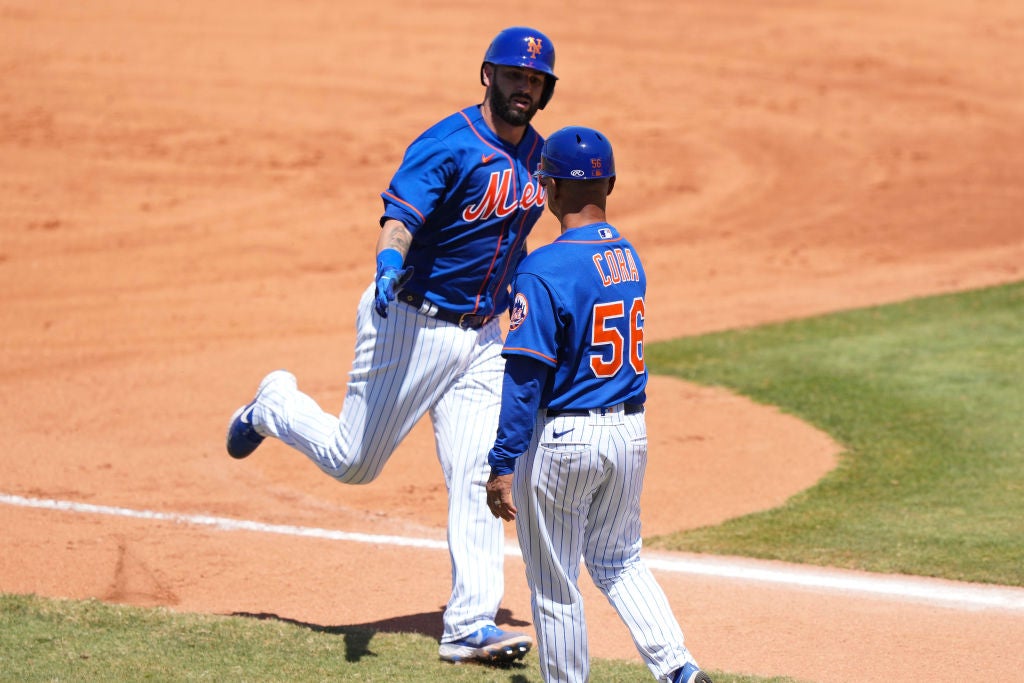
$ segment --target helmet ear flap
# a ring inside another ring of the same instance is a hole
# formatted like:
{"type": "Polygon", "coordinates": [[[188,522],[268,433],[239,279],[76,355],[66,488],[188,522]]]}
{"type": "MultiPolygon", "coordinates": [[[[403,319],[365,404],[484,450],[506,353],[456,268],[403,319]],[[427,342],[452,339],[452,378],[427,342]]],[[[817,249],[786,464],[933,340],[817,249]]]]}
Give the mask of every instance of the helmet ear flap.
{"type": "Polygon", "coordinates": [[[553,76],[545,76],[545,84],[539,102],[539,109],[544,109],[547,104],[550,100],[554,91],[556,80],[553,76]]]}

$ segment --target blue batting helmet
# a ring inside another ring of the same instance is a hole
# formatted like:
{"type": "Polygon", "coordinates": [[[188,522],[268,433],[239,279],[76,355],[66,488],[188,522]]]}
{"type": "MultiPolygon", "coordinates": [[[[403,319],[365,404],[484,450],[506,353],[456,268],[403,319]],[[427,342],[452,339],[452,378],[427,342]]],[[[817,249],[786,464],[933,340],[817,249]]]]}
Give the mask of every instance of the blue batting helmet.
{"type": "Polygon", "coordinates": [[[615,176],[614,159],[611,144],[604,135],[594,129],[578,126],[569,126],[552,133],[546,140],[542,149],[540,162],[534,175],[538,177],[549,177],[565,179],[584,180],[607,178],[615,176]]]}
{"type": "Polygon", "coordinates": [[[554,72],[555,52],[553,44],[547,36],[537,30],[526,27],[510,27],[500,32],[492,41],[481,64],[481,83],[483,83],[483,64],[490,63],[496,65],[520,67],[532,69],[543,73],[547,76],[538,107],[543,109],[552,96],[557,78],[554,72]]]}

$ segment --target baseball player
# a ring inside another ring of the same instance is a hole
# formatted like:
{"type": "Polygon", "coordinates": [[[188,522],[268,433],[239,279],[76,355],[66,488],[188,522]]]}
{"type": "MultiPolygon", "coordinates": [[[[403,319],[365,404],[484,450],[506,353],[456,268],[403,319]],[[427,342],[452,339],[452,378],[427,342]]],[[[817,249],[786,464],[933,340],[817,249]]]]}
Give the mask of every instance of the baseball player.
{"type": "Polygon", "coordinates": [[[499,429],[489,456],[488,504],[495,518],[515,519],[532,597],[542,676],[546,682],[584,683],[589,677],[588,637],[578,582],[581,556],[592,578],[628,628],[645,663],[659,681],[671,683],[711,683],[684,645],[684,636],[664,593],[641,558],[639,503],[648,452],[644,411],[646,375],[643,349],[646,276],[634,246],[606,221],[606,198],[616,182],[612,147],[604,136],[591,128],[567,127],[552,134],[544,144],[537,176],[543,179],[548,207],[561,223],[561,237],[526,256],[514,278],[510,328],[503,351],[506,361],[499,429]]]}
{"type": "Polygon", "coordinates": [[[432,126],[413,141],[384,193],[374,281],[363,293],[358,308],[355,356],[340,417],[323,411],[313,399],[298,390],[295,376],[283,370],[270,373],[261,382],[254,399],[233,414],[227,433],[227,450],[235,459],[249,456],[266,436],[275,437],[305,454],[327,474],[346,484],[367,484],[376,478],[397,446],[427,412],[433,422],[437,452],[449,495],[448,534],[452,572],[452,591],[444,613],[440,657],[449,661],[477,660],[500,663],[521,659],[533,644],[529,635],[501,630],[493,621],[503,594],[503,528],[486,506],[487,454],[497,428],[503,362],[499,318],[510,306],[509,281],[525,252],[526,238],[543,212],[545,192],[532,173],[539,161],[543,139],[530,124],[534,114],[551,100],[555,85],[555,51],[549,38],[533,28],[512,27],[498,33],[486,51],[479,76],[486,89],[482,104],[464,108],[432,126]]]}

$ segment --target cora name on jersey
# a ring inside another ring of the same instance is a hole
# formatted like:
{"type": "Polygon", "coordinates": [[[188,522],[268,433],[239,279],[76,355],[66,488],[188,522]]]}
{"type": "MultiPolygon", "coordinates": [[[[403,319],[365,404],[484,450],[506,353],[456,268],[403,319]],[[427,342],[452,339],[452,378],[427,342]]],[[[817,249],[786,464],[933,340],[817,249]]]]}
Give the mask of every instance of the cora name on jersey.
{"type": "Polygon", "coordinates": [[[534,181],[527,182],[523,188],[522,196],[517,199],[512,192],[512,169],[507,169],[499,173],[494,171],[490,175],[489,182],[483,198],[478,203],[469,205],[463,210],[462,219],[467,222],[479,220],[485,220],[495,215],[500,218],[507,216],[512,213],[518,208],[528,210],[532,207],[543,207],[546,199],[546,191],[534,181]]]}
{"type": "Polygon", "coordinates": [[[603,254],[593,254],[593,262],[605,287],[624,282],[635,282],[640,281],[640,276],[632,250],[628,248],[615,248],[606,250],[603,254]]]}

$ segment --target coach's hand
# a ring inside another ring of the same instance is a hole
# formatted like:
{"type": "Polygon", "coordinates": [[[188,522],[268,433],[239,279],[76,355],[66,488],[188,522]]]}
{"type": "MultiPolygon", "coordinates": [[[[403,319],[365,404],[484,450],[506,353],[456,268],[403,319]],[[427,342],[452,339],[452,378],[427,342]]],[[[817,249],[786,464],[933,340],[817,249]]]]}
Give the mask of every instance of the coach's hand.
{"type": "Polygon", "coordinates": [[[488,507],[493,516],[509,521],[515,521],[517,510],[513,502],[511,490],[512,486],[513,474],[498,475],[492,472],[486,486],[488,507]]]}

